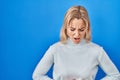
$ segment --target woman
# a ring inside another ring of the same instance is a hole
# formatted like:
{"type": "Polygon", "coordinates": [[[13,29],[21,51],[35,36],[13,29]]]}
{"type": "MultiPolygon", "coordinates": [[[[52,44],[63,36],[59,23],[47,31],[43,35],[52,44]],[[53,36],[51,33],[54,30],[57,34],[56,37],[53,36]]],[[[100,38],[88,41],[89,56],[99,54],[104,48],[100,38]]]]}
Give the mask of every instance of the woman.
{"type": "Polygon", "coordinates": [[[120,80],[120,76],[119,72],[115,66],[105,52],[102,47],[92,42],[91,41],[91,35],[90,24],[88,14],[85,8],[81,6],[72,6],[67,12],[64,19],[64,23],[62,28],[61,31],[61,40],[51,46],[50,47],[45,54],[37,66],[33,74],[33,80],[95,80],[95,77],[98,70],[98,66],[100,66],[106,74],[106,76],[102,79],[100,80],[120,80]],[[53,79],[52,79],[46,75],[46,74],[52,65],[53,65],[53,79]]]}

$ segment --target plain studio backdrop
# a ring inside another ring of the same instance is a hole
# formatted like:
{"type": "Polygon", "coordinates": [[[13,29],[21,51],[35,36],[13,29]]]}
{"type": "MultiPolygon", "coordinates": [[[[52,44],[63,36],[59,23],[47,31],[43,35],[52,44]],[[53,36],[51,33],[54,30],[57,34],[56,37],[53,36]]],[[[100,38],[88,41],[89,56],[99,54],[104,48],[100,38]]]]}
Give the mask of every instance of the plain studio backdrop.
{"type": "MultiPolygon", "coordinates": [[[[61,27],[63,23],[64,16],[67,10],[72,6],[77,5],[81,5],[85,7],[88,11],[90,19],[92,32],[92,41],[97,43],[102,46],[103,46],[106,51],[111,59],[120,71],[120,18],[120,7],[119,5],[120,1],[118,0],[1,0],[0,3],[0,79],[3,80],[32,80],[32,74],[37,64],[44,54],[50,45],[58,41],[59,41],[59,35],[61,27]]],[[[97,80],[105,76],[104,72],[100,69],[99,70],[96,79],[97,80]]],[[[49,76],[52,77],[52,68],[48,73],[49,76]]]]}

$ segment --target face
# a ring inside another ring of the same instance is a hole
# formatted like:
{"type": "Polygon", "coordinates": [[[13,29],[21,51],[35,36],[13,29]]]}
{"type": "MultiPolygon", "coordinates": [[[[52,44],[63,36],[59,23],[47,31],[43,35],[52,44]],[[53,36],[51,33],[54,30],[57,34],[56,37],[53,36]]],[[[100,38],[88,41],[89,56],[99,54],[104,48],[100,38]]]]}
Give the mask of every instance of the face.
{"type": "Polygon", "coordinates": [[[82,19],[78,19],[76,18],[72,20],[67,28],[67,34],[70,39],[76,44],[78,44],[85,36],[86,31],[87,31],[84,21],[82,19]]]}

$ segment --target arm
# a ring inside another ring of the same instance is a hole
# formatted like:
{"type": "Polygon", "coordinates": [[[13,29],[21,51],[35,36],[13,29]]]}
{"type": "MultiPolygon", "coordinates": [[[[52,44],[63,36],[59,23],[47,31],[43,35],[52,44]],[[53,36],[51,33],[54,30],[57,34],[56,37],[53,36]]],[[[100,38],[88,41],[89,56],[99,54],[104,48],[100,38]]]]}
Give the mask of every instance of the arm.
{"type": "Polygon", "coordinates": [[[100,80],[120,80],[120,74],[116,67],[110,59],[106,53],[103,49],[102,47],[100,50],[99,56],[100,55],[98,59],[99,63],[100,66],[107,75],[108,76],[106,76],[100,80]]]}
{"type": "Polygon", "coordinates": [[[52,65],[54,60],[53,56],[53,52],[51,48],[52,47],[50,47],[45,54],[41,60],[38,64],[33,73],[33,77],[32,75],[33,80],[54,80],[50,78],[46,75],[46,74],[52,65]]]}

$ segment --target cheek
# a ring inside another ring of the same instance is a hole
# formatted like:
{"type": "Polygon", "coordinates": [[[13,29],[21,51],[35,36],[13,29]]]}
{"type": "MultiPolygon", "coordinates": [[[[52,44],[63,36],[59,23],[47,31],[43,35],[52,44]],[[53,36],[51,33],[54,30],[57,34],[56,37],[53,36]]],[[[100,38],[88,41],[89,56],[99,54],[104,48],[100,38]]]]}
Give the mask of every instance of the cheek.
{"type": "Polygon", "coordinates": [[[68,37],[72,36],[73,35],[73,31],[67,30],[67,33],[68,37]]]}
{"type": "Polygon", "coordinates": [[[85,31],[80,33],[82,37],[84,37],[86,33],[85,31]]]}

